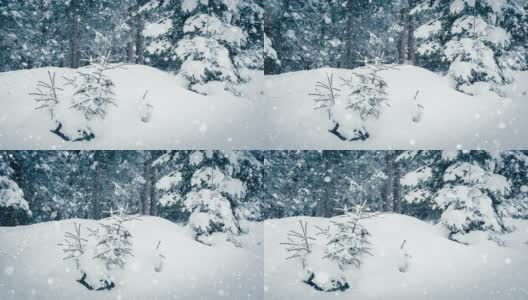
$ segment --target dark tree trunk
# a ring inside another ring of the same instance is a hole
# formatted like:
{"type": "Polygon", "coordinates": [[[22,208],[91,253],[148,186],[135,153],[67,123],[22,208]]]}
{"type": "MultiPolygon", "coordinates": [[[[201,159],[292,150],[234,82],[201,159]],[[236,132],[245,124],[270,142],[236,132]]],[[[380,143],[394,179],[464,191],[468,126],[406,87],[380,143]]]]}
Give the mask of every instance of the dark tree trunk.
{"type": "Polygon", "coordinates": [[[415,25],[414,15],[408,13],[408,29],[407,56],[407,63],[413,65],[415,64],[415,60],[416,42],[414,35],[415,25]]]}
{"type": "Polygon", "coordinates": [[[144,13],[139,11],[144,3],[146,1],[140,0],[142,1],[138,1],[138,10],[136,16],[136,49],[135,47],[136,55],[136,63],[139,64],[143,64],[144,62],[144,39],[143,32],[145,25],[145,20],[144,13]]]}
{"type": "Polygon", "coordinates": [[[399,162],[394,159],[393,161],[394,163],[394,172],[393,193],[393,211],[396,213],[401,213],[401,201],[402,193],[400,180],[401,178],[401,166],[399,162]]]}
{"type": "Polygon", "coordinates": [[[95,151],[94,162],[94,179],[93,202],[93,218],[97,220],[101,218],[101,193],[100,195],[101,189],[101,162],[102,155],[101,151],[95,151]]]}
{"type": "Polygon", "coordinates": [[[69,12],[71,30],[70,35],[70,68],[79,68],[79,20],[78,22],[79,14],[79,5],[78,0],[72,0],[70,3],[70,14],[69,12]]]}
{"type": "Polygon", "coordinates": [[[146,158],[144,164],[144,172],[143,177],[145,181],[143,189],[143,192],[141,196],[142,214],[145,215],[149,215],[150,209],[149,211],[150,197],[150,184],[151,186],[150,177],[151,179],[150,172],[150,166],[151,162],[150,158],[146,158]]]}
{"type": "Polygon", "coordinates": [[[400,33],[398,49],[399,59],[399,64],[405,64],[407,60],[407,45],[408,39],[407,34],[408,28],[407,24],[408,18],[408,10],[407,8],[403,8],[400,12],[400,25],[402,29],[400,33]]]}
{"type": "Polygon", "coordinates": [[[155,216],[157,215],[157,211],[158,197],[156,186],[157,178],[157,168],[155,167],[151,167],[150,186],[150,215],[155,216]]]}
{"type": "Polygon", "coordinates": [[[134,13],[134,7],[130,7],[128,15],[127,24],[129,28],[127,34],[127,62],[130,63],[135,63],[136,58],[135,57],[135,29],[134,18],[135,20],[134,13]]]}
{"type": "Polygon", "coordinates": [[[387,177],[383,186],[382,192],[383,210],[385,212],[391,212],[393,208],[392,209],[391,197],[394,179],[393,160],[392,153],[388,151],[385,154],[385,174],[387,177]]]}
{"type": "Polygon", "coordinates": [[[327,150],[323,150],[321,157],[323,161],[324,167],[324,175],[323,179],[324,189],[324,197],[318,202],[317,211],[317,216],[326,217],[331,217],[332,213],[331,204],[333,199],[332,192],[332,180],[331,182],[332,168],[330,158],[331,153],[327,150]]]}
{"type": "Polygon", "coordinates": [[[352,30],[354,21],[354,4],[353,6],[354,1],[347,1],[346,13],[347,17],[346,21],[347,23],[347,29],[345,45],[345,51],[344,62],[342,63],[343,67],[347,68],[351,68],[354,66],[353,59],[353,49],[354,31],[352,30]]]}

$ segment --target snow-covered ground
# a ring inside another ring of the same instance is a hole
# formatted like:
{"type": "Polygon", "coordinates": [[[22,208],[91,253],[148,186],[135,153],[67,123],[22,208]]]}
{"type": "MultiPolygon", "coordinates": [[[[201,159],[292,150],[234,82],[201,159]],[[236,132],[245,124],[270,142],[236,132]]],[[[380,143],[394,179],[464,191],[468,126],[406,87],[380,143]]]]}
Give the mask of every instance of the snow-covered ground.
{"type": "MultiPolygon", "coordinates": [[[[335,87],[341,88],[340,77],[348,78],[352,75],[350,70],[326,68],[288,73],[266,77],[263,89],[269,128],[265,132],[270,146],[274,149],[454,149],[458,148],[467,149],[483,148],[488,149],[526,149],[528,145],[528,72],[516,72],[516,87],[509,90],[510,98],[503,98],[493,95],[470,96],[459,92],[450,86],[448,79],[420,67],[408,66],[397,66],[397,70],[387,70],[380,73],[388,85],[388,103],[390,107],[384,106],[380,119],[366,122],[366,127],[371,137],[366,141],[343,142],[327,131],[334,125],[329,122],[327,113],[323,110],[313,110],[316,106],[309,93],[313,93],[317,81],[325,82],[327,74],[333,74],[335,87]],[[423,106],[422,120],[416,124],[412,118],[417,109],[417,103],[423,106]],[[416,101],[413,98],[419,90],[416,101]]],[[[350,113],[342,112],[342,130],[357,124],[357,117],[350,113]]]]}
{"type": "MultiPolygon", "coordinates": [[[[388,84],[388,106],[383,106],[381,119],[365,122],[370,138],[366,141],[344,142],[327,131],[332,126],[325,111],[316,110],[312,94],[316,81],[324,81],[326,74],[333,73],[337,86],[341,77],[350,77],[351,70],[325,68],[267,76],[255,71],[252,81],[242,87],[242,97],[226,93],[205,96],[189,91],[178,77],[150,67],[129,64],[125,69],[109,70],[108,74],[116,86],[116,107],[111,107],[105,120],[90,121],[88,125],[97,137],[89,142],[65,142],[49,130],[57,127],[45,110],[36,110],[35,96],[30,95],[39,80],[46,80],[48,71],[56,72],[59,85],[65,83],[61,76],[74,74],[75,70],[63,68],[44,68],[0,73],[0,146],[5,149],[207,149],[453,149],[524,149],[528,147],[528,80],[528,72],[517,72],[515,88],[510,89],[508,99],[491,94],[472,96],[461,93],[452,88],[446,78],[422,68],[410,66],[399,66],[397,70],[382,71],[381,75],[388,84]],[[147,124],[141,120],[148,103],[152,108],[151,119],[147,124]],[[418,105],[424,106],[421,119],[418,123],[412,121],[418,105]],[[148,89],[147,102],[141,98],[148,89]]],[[[67,104],[55,112],[68,131],[85,125],[67,104]]],[[[341,130],[355,129],[358,117],[347,112],[341,112],[341,130]]]]}
{"type": "Polygon", "coordinates": [[[110,106],[105,120],[98,119],[86,123],[80,115],[70,108],[70,101],[66,101],[57,107],[56,118],[62,121],[65,131],[75,132],[77,128],[88,125],[95,134],[96,138],[88,142],[65,142],[58,136],[49,131],[58,127],[45,110],[34,110],[37,106],[33,93],[39,80],[48,82],[48,71],[55,72],[58,86],[63,86],[65,82],[63,76],[73,76],[77,70],[65,68],[43,68],[0,73],[0,148],[7,149],[165,149],[245,149],[255,147],[261,143],[257,129],[262,127],[261,118],[255,116],[260,112],[254,100],[260,93],[263,74],[256,71],[252,73],[253,80],[241,88],[243,94],[239,97],[224,92],[206,96],[185,89],[182,80],[178,77],[151,67],[136,65],[127,65],[122,69],[107,70],[108,77],[115,83],[116,103],[117,107],[110,106]],[[151,119],[147,124],[141,120],[148,105],[152,106],[151,119]],[[145,102],[142,96],[148,91],[145,102]]]}
{"type": "Polygon", "coordinates": [[[81,223],[84,228],[97,226],[97,221],[76,219],[25,226],[11,227],[0,227],[0,299],[171,299],[262,299],[263,264],[262,223],[249,223],[249,234],[240,238],[242,249],[227,243],[212,247],[196,242],[187,228],[157,217],[142,217],[140,221],[130,221],[128,227],[132,235],[134,257],[130,258],[115,288],[109,291],[90,291],[77,282],[78,275],[68,262],[63,260],[64,254],[57,244],[61,243],[65,232],[72,231],[74,222],[81,223]],[[163,270],[159,273],[154,271],[155,257],[154,249],[158,243],[165,258],[163,270]]]}
{"type": "Polygon", "coordinates": [[[280,243],[285,242],[289,230],[299,230],[299,220],[308,221],[308,231],[313,237],[318,232],[315,226],[325,227],[329,225],[329,219],[309,217],[297,217],[264,221],[265,256],[264,269],[264,281],[265,299],[436,299],[528,299],[528,220],[515,222],[517,230],[501,237],[507,246],[501,247],[487,240],[481,240],[471,245],[463,245],[447,239],[440,228],[408,216],[393,214],[383,214],[379,216],[361,221],[370,232],[372,245],[372,256],[365,256],[361,268],[347,271],[345,275],[350,285],[349,289],[343,292],[321,292],[302,282],[300,278],[302,268],[299,261],[284,259],[289,256],[280,243]],[[406,239],[405,249],[412,256],[407,273],[398,271],[402,258],[400,247],[406,239]]]}

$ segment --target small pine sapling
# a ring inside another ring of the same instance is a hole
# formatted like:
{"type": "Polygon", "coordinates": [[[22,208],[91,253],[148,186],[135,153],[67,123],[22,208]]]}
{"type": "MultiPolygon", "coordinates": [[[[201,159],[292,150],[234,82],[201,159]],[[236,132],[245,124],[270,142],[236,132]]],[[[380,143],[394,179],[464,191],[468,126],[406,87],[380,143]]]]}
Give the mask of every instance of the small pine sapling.
{"type": "Polygon", "coordinates": [[[66,231],[63,242],[58,246],[62,246],[62,250],[65,255],[64,260],[68,260],[71,259],[75,261],[76,267],[78,270],[81,268],[79,259],[81,255],[85,254],[86,245],[88,241],[82,237],[81,232],[81,224],[74,223],[74,232],[67,232],[66,231]]]}
{"type": "Polygon", "coordinates": [[[315,241],[315,238],[311,237],[308,232],[308,222],[303,223],[302,221],[299,221],[301,229],[301,232],[292,230],[288,232],[287,242],[279,243],[286,246],[286,250],[290,255],[285,259],[299,259],[301,262],[304,270],[306,267],[306,259],[307,255],[311,253],[312,241],[315,241]]]}
{"type": "Polygon", "coordinates": [[[121,208],[116,211],[110,210],[111,220],[109,224],[101,223],[102,232],[98,230],[91,230],[91,234],[97,241],[97,250],[94,259],[102,261],[105,265],[108,271],[110,271],[116,267],[123,269],[126,263],[126,259],[133,255],[131,240],[132,236],[128,229],[124,225],[125,222],[138,219],[137,217],[126,213],[125,209],[121,208]]]}
{"type": "Polygon", "coordinates": [[[362,121],[365,121],[371,119],[378,119],[381,115],[381,106],[384,105],[389,106],[388,101],[386,87],[387,89],[387,84],[383,78],[379,75],[379,72],[396,68],[393,66],[383,64],[383,54],[372,59],[369,59],[365,57],[363,61],[366,74],[354,72],[352,77],[349,79],[342,78],[343,84],[348,92],[349,98],[349,104],[347,108],[358,113],[362,121]]]}
{"type": "Polygon", "coordinates": [[[55,105],[59,103],[59,92],[64,90],[56,86],[56,76],[55,72],[48,71],[48,76],[49,82],[38,81],[36,89],[37,91],[29,94],[37,97],[35,100],[38,106],[34,109],[44,109],[50,113],[50,117],[53,121],[55,118],[54,111],[55,105]]]}
{"type": "Polygon", "coordinates": [[[336,101],[336,99],[339,95],[340,89],[334,87],[333,74],[326,74],[326,79],[327,79],[326,83],[324,82],[318,81],[315,86],[315,92],[308,95],[315,96],[314,101],[316,105],[315,110],[322,109],[326,110],[328,117],[330,121],[335,122],[332,111],[336,101]]]}
{"type": "Polygon", "coordinates": [[[341,210],[345,213],[340,218],[332,222],[332,228],[328,231],[328,242],[326,246],[326,255],[322,258],[327,258],[337,263],[342,271],[346,266],[351,265],[360,269],[362,257],[366,254],[371,255],[371,251],[369,238],[370,234],[364,226],[360,224],[361,220],[375,216],[366,212],[366,201],[362,204],[355,207],[353,212],[346,206],[341,210]]]}
{"type": "Polygon", "coordinates": [[[110,51],[96,58],[89,57],[89,64],[88,68],[92,70],[89,72],[77,72],[77,76],[70,78],[65,77],[67,84],[72,86],[74,90],[73,95],[73,103],[71,108],[80,111],[84,116],[86,120],[91,120],[98,117],[102,119],[106,117],[109,105],[117,106],[115,102],[115,94],[114,90],[115,86],[113,82],[106,74],[107,71],[121,67],[121,65],[111,66],[111,53],[110,51]]]}

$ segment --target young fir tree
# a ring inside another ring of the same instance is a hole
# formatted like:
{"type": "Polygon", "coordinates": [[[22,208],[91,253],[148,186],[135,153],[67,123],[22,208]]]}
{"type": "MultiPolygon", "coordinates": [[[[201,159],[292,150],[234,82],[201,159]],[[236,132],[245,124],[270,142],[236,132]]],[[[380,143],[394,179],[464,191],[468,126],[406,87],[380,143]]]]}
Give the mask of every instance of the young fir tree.
{"type": "Polygon", "coordinates": [[[370,248],[369,233],[366,229],[360,222],[364,219],[373,216],[367,212],[366,201],[363,204],[355,206],[353,211],[345,205],[343,209],[344,214],[332,221],[332,225],[328,230],[324,232],[328,240],[326,248],[326,254],[325,258],[335,261],[341,269],[345,269],[348,265],[359,269],[364,255],[371,255],[370,248]]]}
{"type": "Polygon", "coordinates": [[[526,10],[518,0],[511,0],[498,2],[481,0],[472,1],[466,0],[434,1],[432,8],[436,17],[433,21],[428,22],[417,29],[417,35],[419,46],[417,51],[423,60],[429,60],[431,56],[437,70],[446,71],[458,90],[473,95],[488,91],[492,91],[502,95],[504,86],[512,82],[511,69],[524,68],[526,52],[519,48],[518,43],[520,37],[517,31],[524,32],[528,27],[526,20],[526,10]]]}
{"type": "Polygon", "coordinates": [[[489,233],[491,238],[494,234],[504,232],[508,230],[503,221],[503,217],[498,208],[505,200],[511,189],[510,184],[506,178],[498,173],[497,159],[485,151],[460,151],[456,152],[440,151],[420,151],[418,152],[406,152],[399,158],[403,160],[409,159],[421,161],[421,166],[403,176],[401,180],[402,185],[406,187],[406,193],[403,199],[405,203],[405,212],[416,215],[422,219],[433,219],[445,227],[451,239],[462,239],[463,235],[475,231],[483,231],[489,233]]]}

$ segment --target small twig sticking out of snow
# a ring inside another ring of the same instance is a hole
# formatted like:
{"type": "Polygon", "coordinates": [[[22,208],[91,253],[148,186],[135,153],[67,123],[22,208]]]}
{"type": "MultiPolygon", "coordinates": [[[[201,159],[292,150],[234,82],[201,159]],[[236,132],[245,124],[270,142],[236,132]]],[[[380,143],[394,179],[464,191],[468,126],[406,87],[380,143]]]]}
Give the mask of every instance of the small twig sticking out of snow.
{"type": "Polygon", "coordinates": [[[405,239],[402,243],[401,247],[400,245],[401,255],[401,263],[398,269],[400,272],[405,273],[407,272],[410,266],[410,261],[412,257],[404,248],[405,244],[406,244],[406,240],[405,239]]]}
{"type": "Polygon", "coordinates": [[[147,98],[148,90],[146,90],[142,98],[144,105],[145,105],[141,115],[141,121],[145,123],[151,122],[153,106],[149,103],[148,104],[147,98]]]}
{"type": "Polygon", "coordinates": [[[402,251],[406,242],[406,240],[404,240],[400,248],[402,251]]]}
{"type": "Polygon", "coordinates": [[[412,121],[416,123],[418,123],[421,121],[423,113],[424,108],[425,107],[417,102],[417,98],[419,94],[419,90],[417,90],[413,100],[416,106],[416,109],[412,116],[412,121]]]}
{"type": "Polygon", "coordinates": [[[154,268],[155,271],[157,272],[161,272],[163,269],[164,263],[163,263],[166,258],[163,254],[160,253],[160,248],[161,240],[160,240],[157,245],[156,248],[156,258],[155,256],[156,262],[154,268]]]}

